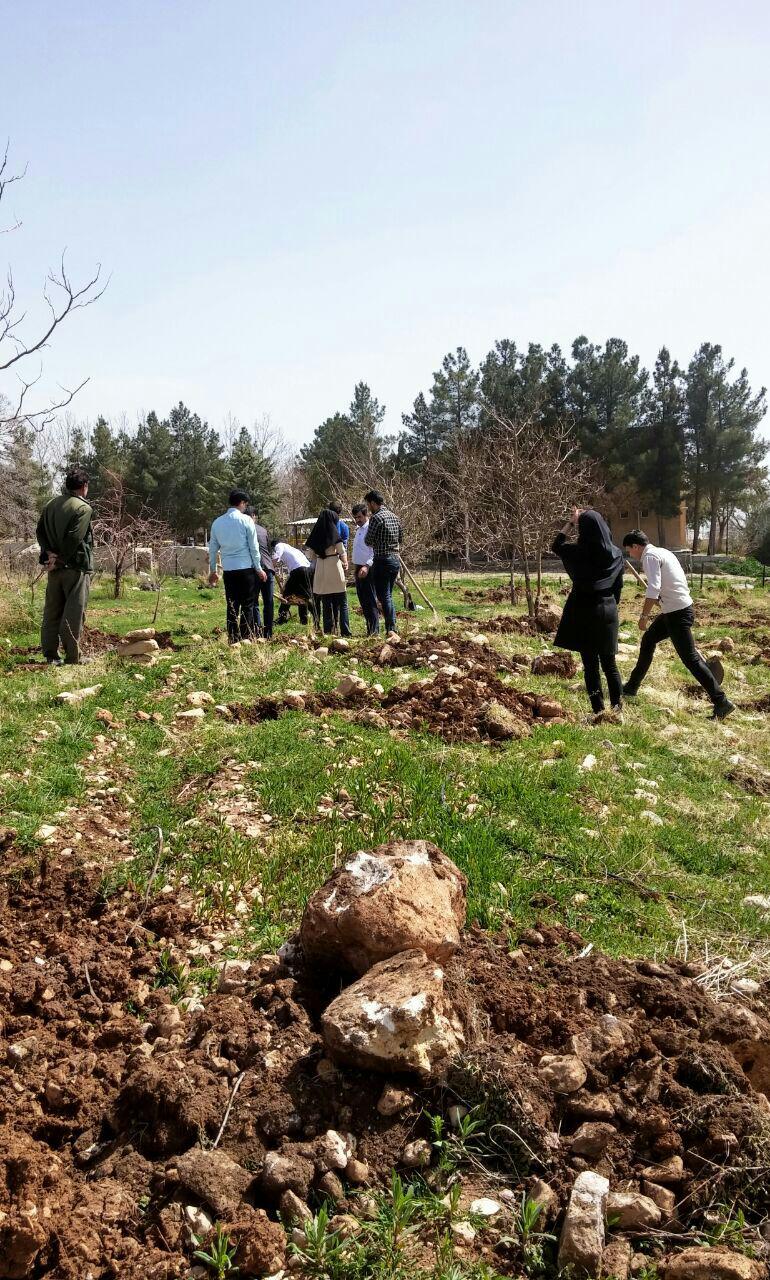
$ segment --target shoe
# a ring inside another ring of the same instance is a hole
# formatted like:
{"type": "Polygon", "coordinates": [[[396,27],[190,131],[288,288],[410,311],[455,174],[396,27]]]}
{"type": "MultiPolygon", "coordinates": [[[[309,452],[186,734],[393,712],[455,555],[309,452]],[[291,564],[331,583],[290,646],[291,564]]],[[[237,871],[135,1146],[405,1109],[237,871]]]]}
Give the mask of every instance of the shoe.
{"type": "Polygon", "coordinates": [[[632,687],[628,685],[624,685],[623,690],[623,694],[624,698],[635,698],[638,693],[638,689],[632,687]]]}
{"type": "Polygon", "coordinates": [[[46,659],[47,665],[57,667],[64,665],[64,660],[58,656],[54,658],[50,658],[46,659]]]}
{"type": "Polygon", "coordinates": [[[714,705],[713,712],[711,718],[720,721],[726,719],[732,712],[736,710],[736,705],[726,697],[718,703],[714,705]]]}

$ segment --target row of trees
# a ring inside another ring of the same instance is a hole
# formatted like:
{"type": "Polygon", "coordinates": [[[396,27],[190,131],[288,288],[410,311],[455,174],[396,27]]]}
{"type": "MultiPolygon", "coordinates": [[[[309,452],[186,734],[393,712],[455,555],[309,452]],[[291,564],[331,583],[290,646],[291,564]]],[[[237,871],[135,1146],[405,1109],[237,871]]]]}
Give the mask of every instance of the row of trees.
{"type": "MultiPolygon", "coordinates": [[[[536,343],[520,350],[512,340],[499,340],[478,367],[473,366],[464,347],[446,355],[428,392],[418,395],[397,439],[383,438],[379,427],[385,412],[366,384],[358,384],[348,414],[337,413],[319,425],[311,443],[300,451],[300,464],[313,508],[331,491],[347,492],[352,473],[386,474],[404,471],[411,475],[452,469],[452,455],[499,418],[546,433],[571,427],[585,459],[597,463],[597,482],[610,488],[630,484],[645,505],[655,509],[660,522],[676,514],[685,499],[694,531],[693,549],[699,551],[703,521],[708,520],[708,549],[718,551],[726,528],[737,511],[746,511],[762,497],[766,478],[763,462],[768,445],[757,433],[767,407],[765,389],[753,392],[745,369],[738,370],[718,345],[704,343],[684,368],[663,347],[650,375],[621,339],[609,339],[602,347],[581,336],[572,344],[570,361],[556,344],[547,350],[536,343]]],[[[500,480],[506,469],[501,458],[500,480]]]]}

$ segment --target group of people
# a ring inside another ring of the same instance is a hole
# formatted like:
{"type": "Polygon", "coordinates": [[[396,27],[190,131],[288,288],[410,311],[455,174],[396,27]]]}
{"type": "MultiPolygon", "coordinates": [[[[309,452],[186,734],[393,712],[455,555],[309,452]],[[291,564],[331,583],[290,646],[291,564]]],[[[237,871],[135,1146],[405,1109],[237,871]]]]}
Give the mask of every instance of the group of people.
{"type": "Polygon", "coordinates": [[[630,557],[639,560],[646,577],[646,594],[638,625],[642,635],[639,656],[634,668],[624,685],[617,667],[619,621],[618,610],[626,562],[623,551],[613,543],[609,526],[597,511],[573,508],[565,526],[557,535],[551,550],[561,558],[572,583],[555,639],[556,646],[580,652],[589,702],[597,719],[607,715],[600,672],[604,672],[613,717],[621,715],[624,698],[634,698],[651,665],[657,644],[669,638],[684,665],[700,684],[713,704],[713,719],[724,720],[735,708],[695,645],[692,632],[694,623],[693,602],[684,572],[676,556],[667,549],[653,545],[645,533],[636,529],[623,536],[623,547],[630,557]],[[650,616],[657,603],[661,611],[651,623],[650,616]]]}
{"type": "MultiPolygon", "coordinates": [[[[735,708],[693,641],[693,603],[683,569],[672,551],[653,545],[645,533],[635,529],[623,537],[623,550],[614,544],[608,525],[597,511],[574,508],[551,550],[561,558],[572,583],[555,638],[555,645],[580,652],[589,702],[596,718],[607,716],[602,680],[604,673],[612,716],[621,714],[624,698],[634,698],[650,667],[658,643],[669,638],[684,665],[708,694],[715,719],[724,720],[735,708]],[[638,660],[624,685],[617,666],[619,622],[618,609],[627,562],[623,551],[640,562],[646,577],[646,596],[638,623],[642,636],[638,660]],[[650,620],[656,604],[661,612],[650,620]]],[[[351,634],[347,595],[349,529],[338,501],[322,509],[302,549],[271,539],[243,490],[231,490],[228,510],[213,522],[209,543],[210,584],[217,584],[221,560],[230,642],[273,634],[276,572],[282,570],[281,612],[296,604],[301,622],[311,619],[327,633],[351,634]]],[[[65,476],[65,492],[45,505],[36,528],[41,563],[48,576],[41,632],[42,653],[50,665],[81,663],[80,640],[93,570],[92,508],[87,501],[89,476],[77,466],[65,476]]],[[[368,635],[379,633],[381,613],[388,636],[397,633],[393,590],[401,568],[402,526],[379,492],[371,489],[351,510],[355,528],[352,550],[353,579],[368,635]]]]}
{"type": "MultiPolygon", "coordinates": [[[[309,615],[324,632],[351,636],[347,594],[349,527],[342,517],[342,503],[332,501],[321,511],[301,550],[281,540],[271,540],[265,527],[260,524],[244,490],[235,489],[230,492],[228,510],[212,523],[209,541],[210,585],[219,582],[218,560],[221,564],[226,601],[228,637],[231,643],[261,635],[269,639],[273,633],[276,571],[281,570],[287,574],[282,586],[279,622],[284,620],[291,605],[297,605],[301,622],[306,623],[309,615]]],[[[392,593],[401,567],[402,526],[397,516],[386,507],[382,494],[372,489],[351,509],[356,528],[352,551],[352,565],[356,590],[369,636],[379,633],[381,611],[387,634],[396,634],[396,611],[392,593]]]]}

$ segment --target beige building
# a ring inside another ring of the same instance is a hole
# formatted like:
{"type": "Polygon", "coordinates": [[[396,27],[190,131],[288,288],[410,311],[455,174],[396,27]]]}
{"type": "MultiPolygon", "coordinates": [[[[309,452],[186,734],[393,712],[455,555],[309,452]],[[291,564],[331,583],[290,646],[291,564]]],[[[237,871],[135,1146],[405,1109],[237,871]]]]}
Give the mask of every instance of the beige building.
{"type": "Polygon", "coordinates": [[[623,486],[606,493],[595,504],[608,522],[615,542],[620,544],[624,535],[633,529],[639,529],[646,533],[652,542],[676,551],[687,548],[686,507],[682,501],[678,514],[671,517],[659,517],[655,509],[644,504],[644,500],[633,489],[623,486]]]}

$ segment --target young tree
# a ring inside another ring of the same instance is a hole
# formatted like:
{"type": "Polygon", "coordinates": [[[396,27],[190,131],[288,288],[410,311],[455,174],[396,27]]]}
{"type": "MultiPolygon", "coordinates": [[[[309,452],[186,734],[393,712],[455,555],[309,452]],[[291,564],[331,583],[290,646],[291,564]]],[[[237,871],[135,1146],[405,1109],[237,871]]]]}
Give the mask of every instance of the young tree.
{"type": "Polygon", "coordinates": [[[717,547],[720,511],[723,506],[736,503],[748,488],[756,485],[762,474],[762,463],[768,448],[767,442],[757,438],[757,429],[766,411],[766,388],[754,393],[749,384],[747,371],[743,368],[731,381],[735,360],[725,361],[720,345],[703,343],[690,362],[686,377],[686,414],[685,433],[690,489],[692,497],[693,553],[699,550],[701,525],[706,504],[709,508],[710,521],[708,553],[714,554],[717,547]]]}
{"type": "Polygon", "coordinates": [[[117,600],[122,594],[124,577],[132,569],[135,547],[152,547],[157,561],[160,544],[169,540],[171,530],[146,504],[137,508],[135,495],[130,493],[124,476],[116,472],[103,472],[103,490],[94,519],[94,545],[108,547],[112,561],[114,596],[117,600]]]}
{"type": "Polygon", "coordinates": [[[630,356],[625,340],[610,338],[602,348],[582,336],[575,340],[572,349],[573,364],[567,378],[567,408],[572,417],[580,444],[586,452],[600,463],[605,482],[609,488],[633,476],[633,451],[634,429],[639,419],[643,395],[647,384],[647,375],[636,356],[630,356]]]}
{"type": "MultiPolygon", "coordinates": [[[[49,344],[57,329],[76,311],[96,302],[105,290],[99,287],[101,267],[82,284],[75,283],[68,273],[63,252],[59,268],[49,272],[42,291],[47,313],[36,322],[28,319],[28,309],[20,305],[16,297],[12,269],[8,268],[5,288],[0,293],[0,392],[5,391],[6,408],[0,408],[0,441],[20,423],[29,427],[40,426],[51,421],[54,415],[72,401],[87,379],[72,389],[63,389],[45,405],[34,405],[29,394],[40,379],[42,370],[36,365],[40,354],[49,344]]],[[[0,207],[12,186],[23,178],[26,172],[12,173],[8,166],[8,145],[0,161],[0,207]]],[[[0,228],[4,232],[16,231],[22,224],[13,222],[0,228]]]]}
{"type": "Polygon", "coordinates": [[[232,445],[228,460],[228,484],[234,487],[242,488],[249,493],[251,500],[259,515],[262,522],[269,522],[278,505],[278,489],[272,464],[256,446],[248,429],[242,426],[232,445]]]}
{"type": "Polygon", "coordinates": [[[9,429],[4,447],[0,453],[0,533],[5,537],[33,541],[39,513],[45,503],[52,496],[51,479],[47,470],[37,459],[35,452],[35,431],[23,422],[19,422],[9,429]]]}

